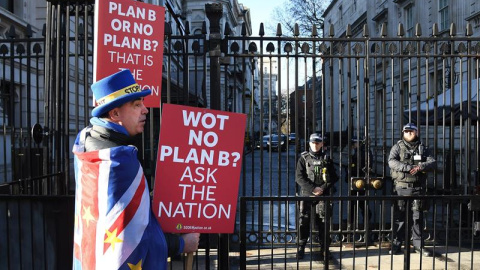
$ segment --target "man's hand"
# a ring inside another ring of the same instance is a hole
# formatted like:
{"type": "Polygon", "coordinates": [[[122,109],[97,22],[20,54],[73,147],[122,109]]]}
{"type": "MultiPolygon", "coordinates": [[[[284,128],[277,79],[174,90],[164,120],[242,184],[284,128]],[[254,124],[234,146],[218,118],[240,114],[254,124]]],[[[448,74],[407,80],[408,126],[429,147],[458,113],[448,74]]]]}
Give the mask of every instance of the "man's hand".
{"type": "Polygon", "coordinates": [[[410,170],[410,174],[413,175],[414,175],[420,171],[421,171],[421,168],[419,166],[415,166],[410,170]]]}
{"type": "Polygon", "coordinates": [[[319,187],[315,187],[313,191],[311,192],[315,195],[318,196],[322,195],[324,191],[323,189],[319,187]]]}
{"type": "Polygon", "coordinates": [[[200,233],[189,233],[187,234],[182,234],[181,236],[184,240],[184,248],[183,252],[185,253],[189,253],[194,252],[198,249],[200,233]]]}

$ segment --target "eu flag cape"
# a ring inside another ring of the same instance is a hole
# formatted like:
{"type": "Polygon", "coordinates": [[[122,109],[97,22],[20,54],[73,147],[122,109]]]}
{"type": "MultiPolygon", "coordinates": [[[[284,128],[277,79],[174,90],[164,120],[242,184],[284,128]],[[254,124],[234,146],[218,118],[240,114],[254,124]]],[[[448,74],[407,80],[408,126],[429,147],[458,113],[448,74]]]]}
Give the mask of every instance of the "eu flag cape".
{"type": "Polygon", "coordinates": [[[80,132],[73,147],[76,184],[75,212],[74,247],[74,262],[73,269],[167,269],[167,247],[165,237],[151,210],[149,192],[142,168],[137,157],[137,149],[132,146],[122,146],[85,153],[84,140],[88,127],[80,132]]]}

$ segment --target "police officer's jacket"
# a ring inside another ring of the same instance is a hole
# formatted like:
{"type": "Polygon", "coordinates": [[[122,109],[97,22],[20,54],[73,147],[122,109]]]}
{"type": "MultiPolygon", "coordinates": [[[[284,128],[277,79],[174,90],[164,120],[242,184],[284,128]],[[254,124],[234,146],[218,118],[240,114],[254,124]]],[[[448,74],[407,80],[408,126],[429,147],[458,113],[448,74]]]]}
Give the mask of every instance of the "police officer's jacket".
{"type": "Polygon", "coordinates": [[[434,158],[430,156],[428,149],[418,138],[416,141],[408,142],[402,139],[397,142],[391,149],[388,161],[389,166],[391,170],[391,175],[394,181],[412,183],[426,178],[426,172],[435,169],[436,165],[436,162],[434,158]],[[415,175],[412,175],[408,172],[417,164],[422,170],[415,175]]]}
{"type": "Polygon", "coordinates": [[[296,182],[301,187],[300,196],[313,196],[313,191],[315,187],[321,187],[324,191],[324,195],[328,194],[330,190],[338,179],[332,160],[326,157],[322,151],[315,153],[311,151],[304,151],[300,156],[297,163],[296,172],[296,182]]]}

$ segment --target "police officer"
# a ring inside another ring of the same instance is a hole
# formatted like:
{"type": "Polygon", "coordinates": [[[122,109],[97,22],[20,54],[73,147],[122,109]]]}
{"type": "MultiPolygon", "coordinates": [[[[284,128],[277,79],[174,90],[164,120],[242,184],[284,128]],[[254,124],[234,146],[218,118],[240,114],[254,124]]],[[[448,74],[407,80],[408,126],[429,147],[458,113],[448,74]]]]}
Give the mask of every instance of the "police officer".
{"type": "MultiPolygon", "coordinates": [[[[423,145],[418,135],[418,129],[416,125],[412,123],[407,123],[402,130],[402,140],[399,140],[391,149],[388,161],[389,166],[391,170],[391,175],[394,182],[395,192],[400,196],[419,195],[423,195],[426,187],[427,172],[435,169],[436,165],[435,159],[429,155],[427,147],[423,145]]],[[[415,252],[420,253],[427,257],[433,256],[430,250],[423,248],[422,234],[423,224],[423,216],[422,211],[428,209],[422,209],[421,200],[415,200],[411,205],[413,214],[409,217],[411,226],[413,243],[415,252]]],[[[394,211],[395,222],[393,228],[393,241],[390,254],[397,254],[401,253],[401,245],[405,238],[405,213],[406,201],[400,200],[395,206],[394,211]]]]}
{"type": "MultiPolygon", "coordinates": [[[[300,194],[305,197],[316,196],[320,196],[329,194],[338,177],[333,166],[333,163],[323,150],[324,144],[323,139],[320,133],[312,133],[309,139],[309,150],[302,153],[298,160],[296,170],[296,181],[300,188],[300,194]]],[[[299,212],[299,248],[297,255],[297,259],[303,259],[305,251],[305,247],[309,236],[310,229],[311,217],[313,216],[315,225],[319,232],[319,241],[321,245],[320,253],[318,259],[323,262],[326,254],[330,258],[330,252],[324,249],[326,244],[329,244],[329,239],[323,239],[324,223],[323,219],[327,208],[324,202],[300,201],[299,212]],[[314,212],[312,214],[312,207],[314,212]]]]}

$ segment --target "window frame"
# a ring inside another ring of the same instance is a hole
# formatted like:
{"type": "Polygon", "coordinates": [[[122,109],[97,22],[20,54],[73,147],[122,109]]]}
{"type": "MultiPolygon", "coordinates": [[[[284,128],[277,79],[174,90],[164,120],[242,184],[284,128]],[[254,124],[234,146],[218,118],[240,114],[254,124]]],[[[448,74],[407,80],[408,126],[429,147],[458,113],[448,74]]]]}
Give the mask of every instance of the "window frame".
{"type": "Polygon", "coordinates": [[[0,7],[1,7],[8,11],[12,13],[14,13],[14,0],[0,0],[0,7]]]}
{"type": "Polygon", "coordinates": [[[412,4],[413,5],[409,5],[404,8],[405,22],[405,31],[406,37],[413,37],[414,35],[414,5],[412,4]]]}
{"type": "Polygon", "coordinates": [[[448,29],[449,27],[449,1],[447,0],[439,0],[438,2],[439,22],[440,31],[443,31],[448,29]],[[444,4],[442,7],[442,3],[444,4]]]}

